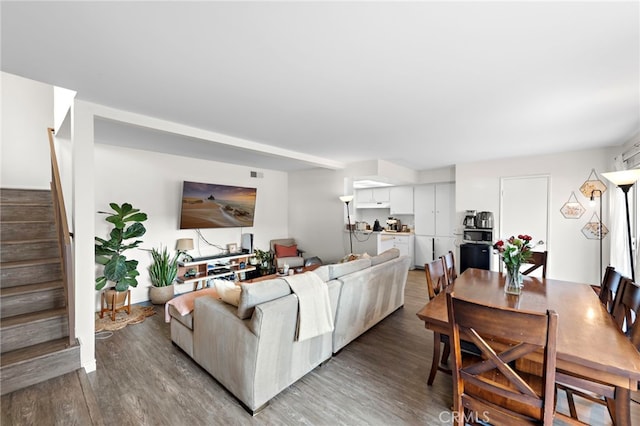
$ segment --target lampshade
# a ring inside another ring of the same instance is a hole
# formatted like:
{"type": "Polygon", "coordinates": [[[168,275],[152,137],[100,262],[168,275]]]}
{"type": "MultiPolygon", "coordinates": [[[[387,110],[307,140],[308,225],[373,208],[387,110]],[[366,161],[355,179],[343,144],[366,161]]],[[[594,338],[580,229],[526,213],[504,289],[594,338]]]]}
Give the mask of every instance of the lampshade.
{"type": "Polygon", "coordinates": [[[352,195],[344,195],[339,197],[341,201],[347,203],[353,200],[354,196],[352,195]]]}
{"type": "Polygon", "coordinates": [[[602,173],[601,175],[610,181],[618,186],[629,185],[633,185],[640,177],[640,169],[635,169],[631,170],[626,170],[614,172],[610,172],[602,173]]]}
{"type": "Polygon", "coordinates": [[[176,246],[176,250],[181,251],[193,250],[194,248],[193,239],[189,238],[186,238],[182,239],[178,239],[177,242],[176,246]]]}

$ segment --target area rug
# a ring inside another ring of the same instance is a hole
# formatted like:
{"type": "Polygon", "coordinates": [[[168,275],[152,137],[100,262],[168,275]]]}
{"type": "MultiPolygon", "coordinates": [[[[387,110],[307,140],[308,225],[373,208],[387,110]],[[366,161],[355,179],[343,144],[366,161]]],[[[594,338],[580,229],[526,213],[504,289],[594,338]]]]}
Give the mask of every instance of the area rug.
{"type": "Polygon", "coordinates": [[[143,322],[145,318],[155,314],[155,308],[152,306],[131,306],[131,312],[130,316],[126,311],[117,312],[115,321],[112,321],[110,313],[105,312],[103,318],[100,318],[100,314],[96,312],[95,329],[96,332],[103,331],[113,331],[121,329],[130,324],[135,324],[143,322]]]}

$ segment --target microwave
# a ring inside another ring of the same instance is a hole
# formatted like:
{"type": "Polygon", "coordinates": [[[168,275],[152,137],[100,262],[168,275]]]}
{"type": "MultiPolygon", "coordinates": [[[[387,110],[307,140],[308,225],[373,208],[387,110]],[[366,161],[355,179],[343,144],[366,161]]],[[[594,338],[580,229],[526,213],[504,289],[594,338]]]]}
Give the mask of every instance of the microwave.
{"type": "Polygon", "coordinates": [[[492,230],[478,229],[465,229],[463,232],[463,240],[467,242],[488,243],[493,244],[493,234],[492,230]]]}

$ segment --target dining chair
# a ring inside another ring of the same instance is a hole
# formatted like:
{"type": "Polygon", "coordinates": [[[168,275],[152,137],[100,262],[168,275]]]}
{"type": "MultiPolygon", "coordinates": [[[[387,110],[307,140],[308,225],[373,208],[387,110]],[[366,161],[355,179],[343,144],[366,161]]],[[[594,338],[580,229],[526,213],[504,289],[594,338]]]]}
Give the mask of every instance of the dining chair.
{"type": "MultiPolygon", "coordinates": [[[[634,346],[640,351],[640,323],[637,319],[640,314],[640,287],[629,278],[623,277],[619,281],[618,291],[611,311],[614,320],[619,329],[629,338],[634,346]]],[[[614,406],[615,390],[613,386],[558,372],[556,376],[558,389],[566,391],[570,416],[574,419],[578,420],[577,412],[575,408],[574,396],[578,396],[584,399],[606,406],[615,425],[615,411],[614,406]]],[[[605,290],[603,286],[601,294],[605,290]]],[[[608,305],[603,302],[604,307],[608,305]]]]}
{"type": "Polygon", "coordinates": [[[457,273],[456,273],[454,253],[450,250],[448,253],[442,256],[444,263],[445,270],[447,277],[448,284],[451,284],[457,277],[457,273]]]}
{"type": "Polygon", "coordinates": [[[553,310],[542,313],[526,312],[483,305],[455,297],[455,291],[446,291],[449,322],[452,327],[451,343],[454,362],[453,374],[454,400],[454,422],[459,425],[475,422],[496,425],[537,424],[552,425],[555,414],[555,386],[558,316],[553,310]],[[526,373],[517,369],[517,361],[541,351],[542,369],[540,375],[526,373]],[[464,356],[461,349],[462,338],[471,340],[482,352],[482,357],[464,356]]]}
{"type": "Polygon", "coordinates": [[[602,283],[597,289],[597,293],[601,302],[605,307],[609,313],[613,314],[614,303],[616,297],[619,293],[620,284],[623,277],[619,272],[615,271],[615,267],[609,266],[605,270],[605,272],[602,283]]]}
{"type": "MultiPolygon", "coordinates": [[[[433,354],[432,361],[429,377],[427,382],[429,386],[432,385],[438,370],[451,375],[451,370],[446,366],[450,353],[449,336],[434,332],[433,354]],[[439,364],[440,354],[440,343],[444,344],[442,356],[439,364]]],[[[446,272],[444,260],[440,258],[429,263],[425,264],[425,270],[429,300],[433,299],[449,285],[446,272]]]]}
{"type": "Polygon", "coordinates": [[[623,284],[619,290],[620,295],[616,299],[613,309],[613,316],[617,325],[624,334],[630,339],[632,344],[640,351],[640,321],[637,316],[640,315],[640,286],[628,278],[623,278],[623,284]]]}
{"type": "Polygon", "coordinates": [[[542,268],[542,277],[546,279],[547,262],[548,252],[546,251],[542,252],[538,252],[532,251],[529,260],[524,264],[529,264],[533,265],[521,273],[524,275],[528,275],[537,269],[542,268]]]}

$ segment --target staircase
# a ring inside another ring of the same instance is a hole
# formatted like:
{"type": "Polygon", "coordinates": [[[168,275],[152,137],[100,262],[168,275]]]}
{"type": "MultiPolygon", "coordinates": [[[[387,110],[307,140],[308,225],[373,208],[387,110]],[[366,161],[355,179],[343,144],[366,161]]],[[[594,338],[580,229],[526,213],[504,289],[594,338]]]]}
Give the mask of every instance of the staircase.
{"type": "Polygon", "coordinates": [[[70,339],[66,291],[63,276],[63,264],[56,226],[51,192],[44,190],[30,190],[0,189],[0,391],[2,395],[80,369],[80,348],[76,339],[70,339]]]}

